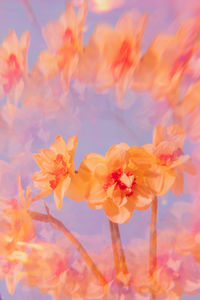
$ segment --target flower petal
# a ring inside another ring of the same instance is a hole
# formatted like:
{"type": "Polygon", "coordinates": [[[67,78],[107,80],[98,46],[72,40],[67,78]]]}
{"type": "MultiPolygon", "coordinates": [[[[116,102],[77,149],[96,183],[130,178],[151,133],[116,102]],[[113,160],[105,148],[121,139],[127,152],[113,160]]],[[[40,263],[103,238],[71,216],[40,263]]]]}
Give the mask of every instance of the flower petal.
{"type": "Polygon", "coordinates": [[[87,189],[88,191],[88,186],[82,179],[79,174],[74,174],[76,175],[72,176],[71,181],[68,188],[66,193],[68,197],[72,200],[78,201],[82,201],[86,199],[87,189]]]}
{"type": "Polygon", "coordinates": [[[54,192],[54,198],[56,205],[56,206],[59,211],[62,207],[64,195],[65,195],[69,186],[71,179],[69,175],[68,177],[61,181],[56,188],[54,192]]]}
{"type": "Polygon", "coordinates": [[[107,216],[112,222],[121,224],[124,223],[128,222],[132,216],[133,212],[133,203],[130,202],[132,201],[127,201],[126,205],[120,207],[114,204],[114,203],[111,199],[107,199],[104,204],[104,211],[107,216]]]}
{"type": "Polygon", "coordinates": [[[157,196],[159,196],[163,195],[168,192],[168,191],[172,186],[176,178],[176,174],[170,168],[163,166],[153,165],[151,169],[152,173],[152,175],[149,179],[148,177],[147,180],[152,191],[154,191],[157,196]]]}
{"type": "Polygon", "coordinates": [[[98,209],[103,207],[104,202],[106,201],[107,197],[105,190],[104,190],[102,185],[100,184],[91,183],[91,186],[89,194],[87,198],[87,201],[88,205],[92,208],[98,209]]]}
{"type": "Polygon", "coordinates": [[[146,195],[138,194],[135,202],[135,209],[142,210],[147,209],[151,205],[153,197],[155,197],[151,194],[149,193],[146,195]]]}
{"type": "Polygon", "coordinates": [[[178,197],[179,196],[183,193],[184,189],[184,181],[183,172],[179,171],[178,170],[177,175],[175,181],[171,189],[174,194],[178,197]]]}
{"type": "Polygon", "coordinates": [[[110,168],[111,169],[116,169],[122,166],[123,165],[125,165],[128,160],[129,156],[130,156],[128,152],[129,148],[128,144],[124,143],[119,143],[121,144],[114,145],[108,150],[105,156],[106,161],[107,161],[110,168]]]}

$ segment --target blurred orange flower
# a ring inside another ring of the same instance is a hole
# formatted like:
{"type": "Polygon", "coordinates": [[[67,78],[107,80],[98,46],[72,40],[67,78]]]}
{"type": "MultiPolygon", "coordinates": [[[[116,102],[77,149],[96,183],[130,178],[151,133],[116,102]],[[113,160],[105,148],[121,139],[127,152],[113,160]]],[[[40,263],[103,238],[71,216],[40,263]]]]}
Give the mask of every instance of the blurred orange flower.
{"type": "Polygon", "coordinates": [[[27,259],[26,246],[31,244],[35,237],[35,228],[31,217],[28,212],[28,208],[32,201],[32,192],[30,187],[27,187],[25,195],[21,185],[21,178],[18,174],[18,181],[19,203],[15,198],[10,200],[0,197],[0,206],[1,210],[0,217],[1,232],[0,233],[0,254],[4,259],[6,268],[3,276],[5,276],[7,287],[10,294],[13,294],[16,286],[23,276],[21,263],[24,263],[27,259]]]}
{"type": "Polygon", "coordinates": [[[36,286],[44,293],[50,293],[58,295],[61,293],[62,278],[64,273],[67,272],[70,266],[70,260],[71,252],[69,252],[69,249],[62,249],[55,244],[47,242],[37,242],[29,254],[26,262],[24,262],[25,275],[23,281],[24,284],[30,286],[36,286]]]}
{"type": "Polygon", "coordinates": [[[188,20],[180,27],[175,35],[165,34],[161,34],[157,35],[150,45],[146,52],[140,60],[135,70],[133,84],[133,89],[140,90],[151,90],[153,96],[158,100],[162,100],[167,98],[169,102],[173,105],[177,102],[179,85],[187,68],[190,61],[198,46],[200,22],[199,23],[199,18],[194,18],[188,20]]]}
{"type": "Polygon", "coordinates": [[[35,67],[47,78],[56,75],[61,71],[61,79],[64,89],[67,90],[70,81],[72,76],[73,76],[79,60],[79,56],[83,48],[82,40],[82,36],[84,24],[87,13],[88,6],[86,1],[81,4],[77,13],[75,11],[74,6],[71,0],[67,5],[65,10],[57,21],[50,22],[43,30],[43,34],[46,42],[50,51],[42,51],[39,56],[38,60],[35,67]]]}
{"type": "Polygon", "coordinates": [[[59,245],[59,239],[55,244],[48,242],[38,242],[34,244],[34,246],[28,256],[28,259],[24,263],[25,275],[22,282],[26,285],[39,287],[40,291],[43,293],[55,295],[57,299],[60,299],[62,293],[63,294],[71,299],[82,299],[91,298],[100,299],[103,295],[104,290],[95,279],[94,277],[80,257],[77,257],[73,249],[68,245],[63,246],[59,245]]]}
{"type": "Polygon", "coordinates": [[[75,176],[72,181],[75,187],[77,181],[78,183],[79,191],[77,195],[75,188],[73,189],[74,194],[71,189],[69,197],[76,200],[81,198],[81,192],[82,194],[82,198],[87,200],[88,205],[92,208],[96,209],[103,208],[105,213],[110,220],[116,223],[122,223],[126,222],[131,218],[134,208],[139,209],[144,209],[150,206],[153,196],[153,194],[146,183],[145,176],[149,176],[148,171],[148,164],[150,164],[151,156],[144,149],[137,147],[130,147],[124,143],[113,146],[109,149],[104,157],[94,153],[87,154],[84,160],[79,167],[78,172],[75,176]]]}
{"type": "Polygon", "coordinates": [[[123,97],[125,92],[132,80],[133,72],[137,63],[138,63],[140,56],[140,45],[147,19],[147,15],[139,16],[132,12],[126,12],[119,20],[115,28],[105,24],[101,24],[97,26],[88,44],[85,48],[78,69],[79,74],[78,76],[84,80],[92,81],[98,90],[104,90],[116,86],[117,99],[119,104],[123,101],[123,97]],[[89,60],[91,64],[88,65],[89,60]]]}
{"type": "Polygon", "coordinates": [[[46,195],[51,194],[54,190],[54,198],[57,208],[61,210],[64,196],[67,192],[72,177],[75,171],[73,158],[77,143],[77,136],[70,137],[66,145],[62,136],[56,136],[56,142],[51,145],[50,149],[44,149],[38,150],[39,154],[35,154],[34,157],[41,170],[40,172],[36,172],[33,176],[34,185],[38,188],[42,190],[46,195]]]}
{"type": "Polygon", "coordinates": [[[171,188],[174,194],[178,196],[183,193],[184,185],[183,170],[190,174],[195,174],[195,169],[192,163],[191,159],[189,155],[183,155],[183,149],[185,137],[185,132],[183,128],[176,124],[174,124],[167,127],[160,125],[156,126],[153,136],[153,144],[144,145],[143,147],[149,152],[156,157],[156,164],[151,167],[154,169],[155,175],[151,180],[152,187],[155,191],[158,196],[164,194],[171,188]]]}
{"type": "Polygon", "coordinates": [[[10,30],[8,34],[8,38],[4,39],[2,45],[0,45],[0,65],[1,69],[0,74],[0,97],[3,98],[7,94],[13,91],[13,95],[17,97],[20,96],[20,93],[24,85],[22,78],[27,75],[27,53],[29,45],[30,36],[28,32],[24,32],[21,36],[19,41],[14,30],[10,30]]]}
{"type": "Polygon", "coordinates": [[[18,190],[20,203],[15,198],[10,200],[0,197],[1,217],[1,226],[2,230],[1,234],[1,243],[0,252],[4,251],[5,249],[9,250],[13,249],[18,241],[31,241],[35,236],[35,231],[33,223],[31,218],[28,213],[28,208],[31,203],[32,199],[32,192],[30,186],[27,187],[25,196],[21,184],[21,178],[18,174],[18,190]],[[2,237],[4,240],[2,242],[2,237]]]}

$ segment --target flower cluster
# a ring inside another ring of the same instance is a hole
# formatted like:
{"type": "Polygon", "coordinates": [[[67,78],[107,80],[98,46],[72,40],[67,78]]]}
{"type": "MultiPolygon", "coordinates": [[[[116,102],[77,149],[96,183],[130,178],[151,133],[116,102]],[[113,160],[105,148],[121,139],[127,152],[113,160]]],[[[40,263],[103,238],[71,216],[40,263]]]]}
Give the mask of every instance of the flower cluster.
{"type": "Polygon", "coordinates": [[[189,155],[183,155],[183,149],[185,134],[183,129],[178,124],[173,124],[168,127],[158,126],[154,129],[153,144],[145,145],[141,147],[134,146],[130,147],[124,143],[112,146],[107,152],[105,156],[94,153],[89,153],[81,163],[77,171],[75,171],[73,157],[77,141],[77,137],[71,137],[66,144],[61,136],[57,136],[56,143],[52,144],[50,149],[42,149],[35,156],[35,160],[42,170],[33,175],[33,180],[36,186],[48,194],[54,191],[54,198],[57,208],[61,210],[64,194],[76,201],[86,200],[88,205],[94,209],[98,209],[103,208],[106,215],[113,223],[123,223],[128,221],[131,217],[134,209],[142,210],[150,207],[153,198],[157,196],[164,195],[170,188],[176,195],[180,195],[183,191],[183,171],[188,172],[190,174],[195,174],[195,169],[192,163],[189,155]]]}

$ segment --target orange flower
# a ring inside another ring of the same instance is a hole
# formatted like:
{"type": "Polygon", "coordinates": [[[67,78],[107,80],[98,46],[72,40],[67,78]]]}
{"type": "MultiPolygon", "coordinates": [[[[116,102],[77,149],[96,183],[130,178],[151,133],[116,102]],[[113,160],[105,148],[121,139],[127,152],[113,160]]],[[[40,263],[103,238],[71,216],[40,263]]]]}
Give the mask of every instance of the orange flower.
{"type": "Polygon", "coordinates": [[[128,88],[133,76],[133,71],[140,57],[140,45],[147,19],[146,14],[138,18],[133,12],[127,12],[119,20],[115,29],[108,25],[102,24],[97,26],[96,29],[84,51],[78,70],[80,79],[81,78],[85,81],[93,81],[97,89],[102,90],[116,86],[117,97],[119,104],[123,101],[123,97],[126,90],[128,88]],[[88,65],[89,60],[90,64],[88,65]]]}
{"type": "MultiPolygon", "coordinates": [[[[173,251],[173,243],[169,244],[169,240],[171,236],[164,234],[164,240],[167,244],[166,249],[162,247],[158,247],[157,252],[157,266],[153,269],[151,275],[149,272],[149,250],[148,245],[145,241],[138,239],[132,240],[130,244],[126,248],[126,254],[127,262],[129,266],[129,270],[131,274],[131,282],[135,292],[139,294],[145,298],[148,293],[153,294],[155,298],[162,299],[171,299],[176,300],[180,299],[181,290],[180,289],[180,274],[182,261],[181,257],[178,257],[173,251]]],[[[153,298],[149,296],[149,300],[153,298]]]]}
{"type": "Polygon", "coordinates": [[[151,178],[151,182],[153,190],[155,190],[157,195],[163,195],[171,188],[174,194],[178,196],[182,193],[184,188],[183,170],[190,174],[195,174],[195,169],[192,163],[189,155],[183,155],[183,151],[182,149],[184,144],[185,134],[184,129],[176,124],[174,124],[167,127],[160,125],[156,126],[153,137],[153,145],[144,145],[143,147],[153,155],[156,157],[156,163],[152,167],[152,172],[155,171],[155,176],[151,178]]]}
{"type": "Polygon", "coordinates": [[[73,192],[71,189],[69,197],[76,200],[81,198],[81,192],[82,194],[82,198],[87,200],[88,205],[92,208],[96,209],[103,208],[105,213],[110,220],[116,223],[122,223],[126,222],[131,218],[134,208],[140,209],[144,209],[150,206],[153,195],[145,180],[145,176],[148,176],[148,168],[147,166],[150,162],[150,156],[144,149],[137,147],[130,148],[127,144],[121,143],[110,148],[104,157],[94,153],[89,153],[79,167],[78,172],[72,180],[72,185],[74,185],[73,192]],[[75,192],[78,188],[78,193],[75,192]],[[134,161],[134,154],[136,158],[134,161]]]}
{"type": "MultiPolygon", "coordinates": [[[[32,201],[32,192],[29,186],[26,190],[26,196],[24,196],[24,191],[21,185],[21,178],[18,174],[18,183],[19,197],[20,203],[15,199],[7,200],[9,199],[0,198],[1,211],[0,218],[1,229],[0,236],[0,254],[4,256],[8,262],[14,265],[18,263],[23,262],[27,259],[26,245],[35,239],[35,228],[32,219],[29,214],[28,211],[29,206],[32,201]]],[[[11,294],[12,292],[13,294],[15,285],[13,282],[12,277],[8,276],[6,279],[8,288],[11,294]]],[[[18,280],[16,276],[17,282],[20,277],[19,275],[18,280]]]]}
{"type": "Polygon", "coordinates": [[[151,90],[153,96],[158,100],[168,99],[173,106],[177,101],[179,85],[191,59],[198,46],[199,36],[199,28],[200,24],[198,18],[190,19],[181,26],[175,35],[163,34],[157,35],[143,56],[135,69],[132,88],[139,90],[151,90]]]}
{"type": "Polygon", "coordinates": [[[100,299],[103,295],[104,289],[98,283],[83,261],[78,257],[77,259],[76,254],[72,248],[68,246],[59,245],[59,240],[55,244],[48,242],[41,242],[35,243],[29,255],[27,260],[24,264],[25,274],[24,278],[22,282],[27,285],[34,287],[35,286],[39,288],[42,293],[55,295],[56,299],[60,299],[62,293],[69,299],[100,299]]]}
{"type": "Polygon", "coordinates": [[[33,179],[35,186],[43,191],[46,195],[51,194],[54,190],[54,198],[57,208],[61,210],[64,196],[67,192],[71,179],[74,173],[74,163],[73,158],[77,143],[77,136],[70,137],[66,145],[62,136],[56,136],[56,142],[51,145],[50,149],[43,149],[39,150],[39,154],[35,154],[34,157],[37,163],[42,170],[33,174],[33,179]]]}
{"type": "Polygon", "coordinates": [[[82,42],[82,36],[84,24],[87,13],[87,2],[83,2],[78,11],[76,15],[74,8],[72,0],[67,5],[65,10],[58,20],[50,23],[43,29],[43,34],[47,44],[50,51],[45,51],[41,52],[36,66],[42,74],[44,76],[47,78],[56,75],[61,71],[61,80],[64,88],[67,89],[72,76],[73,76],[78,63],[80,53],[83,47],[82,42]]]}
{"type": "Polygon", "coordinates": [[[29,46],[29,41],[30,37],[28,31],[22,34],[19,41],[16,34],[13,30],[10,30],[8,34],[8,38],[4,39],[2,44],[0,47],[0,64],[1,68],[0,75],[0,97],[3,98],[6,94],[10,92],[14,89],[15,91],[14,95],[19,94],[23,86],[23,81],[19,79],[23,79],[27,72],[27,63],[26,59],[27,55],[27,51],[29,46]]]}
{"type": "Polygon", "coordinates": [[[36,286],[40,288],[43,293],[47,293],[51,292],[53,294],[59,295],[60,293],[63,276],[69,269],[70,265],[70,257],[71,253],[68,248],[63,249],[55,244],[47,242],[37,242],[32,249],[28,256],[27,260],[24,264],[25,274],[23,282],[27,285],[32,287],[36,286]]]}

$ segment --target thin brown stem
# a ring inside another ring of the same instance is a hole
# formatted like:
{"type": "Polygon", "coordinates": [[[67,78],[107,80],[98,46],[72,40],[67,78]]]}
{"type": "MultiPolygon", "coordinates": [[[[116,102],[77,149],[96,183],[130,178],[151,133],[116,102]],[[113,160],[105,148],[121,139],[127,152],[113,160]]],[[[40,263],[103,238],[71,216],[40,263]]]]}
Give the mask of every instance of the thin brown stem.
{"type": "Polygon", "coordinates": [[[119,228],[118,224],[114,223],[113,222],[109,220],[110,231],[111,235],[113,252],[114,261],[115,265],[116,277],[120,282],[124,284],[128,284],[129,282],[129,274],[127,266],[124,252],[123,247],[121,240],[119,228]]]}
{"type": "Polygon", "coordinates": [[[30,1],[31,0],[20,0],[21,4],[23,7],[31,23],[34,24],[40,34],[41,37],[45,45],[47,46],[47,44],[44,38],[42,31],[42,29],[35,14],[31,4],[30,1]]]}
{"type": "Polygon", "coordinates": [[[107,284],[106,280],[94,262],[88,254],[87,252],[81,244],[76,238],[65,226],[61,221],[53,217],[52,215],[48,214],[44,214],[33,211],[29,211],[29,213],[33,220],[39,221],[42,222],[49,223],[55,228],[60,231],[64,233],[64,235],[68,238],[78,251],[82,257],[83,259],[90,269],[100,284],[106,288],[107,284]]]}
{"type": "Polygon", "coordinates": [[[110,231],[112,243],[113,254],[115,267],[116,276],[117,278],[117,276],[120,272],[120,255],[118,250],[117,239],[114,223],[113,222],[109,220],[110,231]]]}
{"type": "Polygon", "coordinates": [[[118,246],[120,258],[121,266],[121,268],[124,274],[130,273],[128,271],[125,255],[122,243],[119,229],[119,225],[114,223],[116,232],[118,246]]]}
{"type": "MultiPolygon", "coordinates": [[[[150,281],[154,270],[156,270],[157,262],[157,229],[156,225],[157,221],[157,214],[158,204],[157,197],[154,197],[153,202],[152,200],[151,215],[150,233],[150,237],[149,256],[149,273],[150,281]]],[[[152,299],[155,300],[156,298],[156,297],[152,291],[152,299]]]]}
{"type": "Polygon", "coordinates": [[[20,0],[31,22],[32,23],[38,28],[41,33],[41,28],[36,17],[31,5],[29,0],[20,0]]]}
{"type": "Polygon", "coordinates": [[[50,195],[52,191],[50,190],[46,191],[42,191],[37,194],[36,195],[32,197],[32,202],[34,202],[42,199],[50,195]]]}

